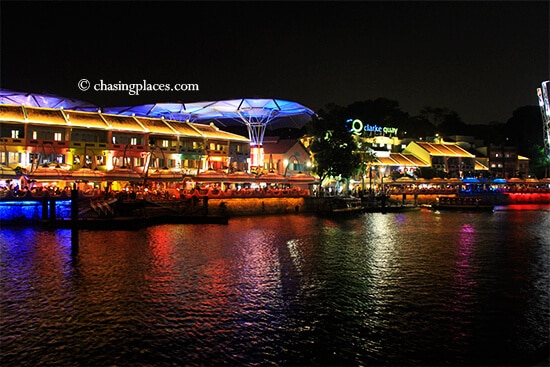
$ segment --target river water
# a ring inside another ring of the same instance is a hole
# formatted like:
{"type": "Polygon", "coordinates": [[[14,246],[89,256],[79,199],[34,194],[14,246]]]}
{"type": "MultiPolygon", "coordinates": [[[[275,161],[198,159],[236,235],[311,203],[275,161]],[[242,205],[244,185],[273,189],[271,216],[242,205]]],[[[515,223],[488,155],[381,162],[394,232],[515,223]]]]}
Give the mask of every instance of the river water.
{"type": "Polygon", "coordinates": [[[229,225],[162,225],[135,231],[79,231],[79,253],[71,252],[71,230],[1,229],[0,352],[2,366],[143,366],[147,365],[202,366],[403,365],[533,365],[546,362],[549,338],[550,209],[521,207],[487,213],[441,213],[424,210],[407,213],[369,213],[350,219],[328,219],[302,214],[230,219],[229,225]]]}

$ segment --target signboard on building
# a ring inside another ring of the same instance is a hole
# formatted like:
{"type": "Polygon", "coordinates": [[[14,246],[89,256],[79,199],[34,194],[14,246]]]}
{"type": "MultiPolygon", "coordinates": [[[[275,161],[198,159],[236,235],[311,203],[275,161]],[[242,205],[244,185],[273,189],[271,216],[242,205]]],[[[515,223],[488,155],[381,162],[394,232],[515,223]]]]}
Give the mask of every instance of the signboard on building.
{"type": "Polygon", "coordinates": [[[357,119],[348,119],[346,122],[350,132],[354,134],[359,136],[366,135],[397,135],[398,128],[394,127],[380,126],[376,125],[364,124],[361,120],[357,119]]]}

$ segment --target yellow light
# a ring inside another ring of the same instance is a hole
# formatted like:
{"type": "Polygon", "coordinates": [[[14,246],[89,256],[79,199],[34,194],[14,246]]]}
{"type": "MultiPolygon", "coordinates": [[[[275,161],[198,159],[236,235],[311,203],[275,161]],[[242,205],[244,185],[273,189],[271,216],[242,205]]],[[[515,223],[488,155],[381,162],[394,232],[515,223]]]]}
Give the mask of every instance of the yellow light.
{"type": "Polygon", "coordinates": [[[263,166],[264,160],[264,151],[263,147],[259,147],[255,146],[251,147],[250,156],[251,162],[251,166],[255,167],[259,166],[263,166]]]}

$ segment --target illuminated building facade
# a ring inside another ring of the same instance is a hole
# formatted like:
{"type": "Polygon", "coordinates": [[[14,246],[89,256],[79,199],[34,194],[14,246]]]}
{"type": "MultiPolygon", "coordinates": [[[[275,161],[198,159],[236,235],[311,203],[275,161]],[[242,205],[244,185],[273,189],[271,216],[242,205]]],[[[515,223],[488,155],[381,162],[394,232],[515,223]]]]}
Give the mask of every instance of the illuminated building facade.
{"type": "Polygon", "coordinates": [[[116,168],[128,168],[142,174],[151,169],[165,169],[194,176],[205,169],[227,169],[246,170],[250,151],[250,142],[248,138],[221,130],[212,124],[202,124],[169,120],[162,118],[152,118],[70,110],[59,108],[29,107],[22,105],[0,104],[0,137],[1,141],[0,162],[7,167],[24,169],[28,172],[34,172],[38,167],[51,165],[72,170],[87,168],[108,172],[116,168]]]}
{"type": "Polygon", "coordinates": [[[476,163],[475,156],[462,148],[457,143],[448,143],[442,142],[438,143],[420,142],[410,142],[405,149],[403,153],[410,153],[425,162],[429,163],[429,166],[437,171],[441,171],[446,173],[451,178],[473,177],[476,167],[476,163]]]}
{"type": "Polygon", "coordinates": [[[266,128],[303,127],[311,118],[315,112],[295,102],[276,99],[241,99],[188,103],[159,103],[125,107],[108,107],[101,109],[89,103],[53,95],[26,93],[0,89],[0,123],[0,137],[4,147],[0,161],[8,166],[32,169],[43,164],[68,165],[71,169],[86,168],[95,168],[108,171],[116,167],[131,168],[140,173],[147,173],[149,168],[180,170],[186,174],[197,174],[204,170],[246,171],[253,167],[260,167],[264,165],[263,139],[266,128]],[[244,125],[248,129],[249,138],[223,131],[216,126],[226,127],[244,125]]]}
{"type": "Polygon", "coordinates": [[[491,176],[501,178],[526,177],[529,173],[529,159],[518,154],[516,146],[495,144],[489,144],[488,146],[480,147],[475,150],[483,157],[484,164],[488,167],[491,176]]]}
{"type": "Polygon", "coordinates": [[[263,171],[274,172],[281,175],[293,175],[299,173],[311,173],[312,168],[312,164],[309,151],[305,147],[299,139],[280,139],[277,137],[266,137],[263,144],[264,150],[264,162],[263,171]]]}

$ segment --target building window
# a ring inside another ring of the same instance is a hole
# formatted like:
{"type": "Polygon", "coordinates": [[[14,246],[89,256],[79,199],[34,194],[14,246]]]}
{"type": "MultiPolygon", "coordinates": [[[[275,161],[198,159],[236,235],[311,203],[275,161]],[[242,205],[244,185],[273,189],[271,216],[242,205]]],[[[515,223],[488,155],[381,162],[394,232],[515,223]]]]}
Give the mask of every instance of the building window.
{"type": "Polygon", "coordinates": [[[38,140],[38,135],[37,131],[33,131],[32,134],[32,139],[36,140],[37,138],[38,140]]]}
{"type": "Polygon", "coordinates": [[[11,138],[15,139],[19,138],[19,130],[11,130],[11,138]]]}
{"type": "Polygon", "coordinates": [[[62,139],[62,133],[56,132],[58,133],[54,133],[54,140],[57,141],[61,141],[62,139]]]}
{"type": "Polygon", "coordinates": [[[8,152],[8,158],[9,162],[14,163],[23,163],[22,160],[23,157],[21,153],[13,152],[8,152]]]}
{"type": "Polygon", "coordinates": [[[163,148],[164,147],[165,148],[169,147],[169,141],[167,140],[162,140],[161,144],[163,148]]]}
{"type": "Polygon", "coordinates": [[[137,145],[137,139],[138,138],[134,137],[130,139],[130,144],[133,145],[137,145]]]}

